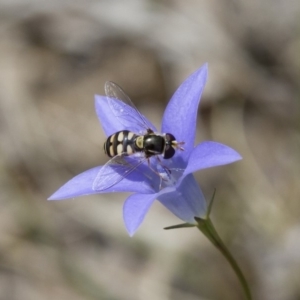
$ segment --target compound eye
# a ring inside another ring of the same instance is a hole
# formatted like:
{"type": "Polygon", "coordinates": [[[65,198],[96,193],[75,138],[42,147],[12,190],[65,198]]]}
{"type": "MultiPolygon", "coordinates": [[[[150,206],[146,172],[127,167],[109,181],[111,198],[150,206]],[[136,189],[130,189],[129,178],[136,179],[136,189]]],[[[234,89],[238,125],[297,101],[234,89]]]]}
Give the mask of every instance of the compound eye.
{"type": "Polygon", "coordinates": [[[173,146],[172,147],[172,142],[177,140],[175,138],[172,134],[168,133],[166,133],[165,137],[166,141],[166,143],[164,155],[164,159],[168,159],[174,156],[175,152],[175,150],[173,146]]]}
{"type": "Polygon", "coordinates": [[[169,159],[173,157],[175,153],[175,149],[170,145],[168,144],[165,149],[164,156],[163,155],[164,159],[169,159]]]}
{"type": "Polygon", "coordinates": [[[168,133],[166,133],[166,139],[167,143],[170,143],[171,145],[171,142],[176,140],[174,136],[172,134],[168,133]]]}

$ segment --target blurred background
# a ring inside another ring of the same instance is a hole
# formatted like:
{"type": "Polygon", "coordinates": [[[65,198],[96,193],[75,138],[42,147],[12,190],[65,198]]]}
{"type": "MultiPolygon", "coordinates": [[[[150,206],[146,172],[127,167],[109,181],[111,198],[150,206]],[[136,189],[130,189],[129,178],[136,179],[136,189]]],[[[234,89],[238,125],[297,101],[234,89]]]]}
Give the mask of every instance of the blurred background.
{"type": "Polygon", "coordinates": [[[121,85],[140,110],[159,128],[163,112],[172,94],[184,79],[207,61],[209,66],[209,76],[198,114],[197,143],[204,140],[218,141],[235,148],[244,158],[236,164],[200,171],[195,175],[208,200],[217,188],[212,218],[222,238],[239,263],[249,282],[254,299],[273,300],[300,300],[300,155],[300,2],[291,0],[217,1],[174,0],[84,1],[0,0],[0,230],[0,300],[66,299],[135,300],[244,299],[242,290],[229,265],[217,250],[195,229],[164,231],[163,227],[181,222],[157,202],[153,207],[133,239],[126,233],[122,218],[122,205],[128,194],[105,194],[62,201],[46,201],[48,197],[69,179],[88,169],[106,162],[102,147],[105,137],[94,111],[94,94],[104,94],[104,81],[111,80],[121,85]]]}

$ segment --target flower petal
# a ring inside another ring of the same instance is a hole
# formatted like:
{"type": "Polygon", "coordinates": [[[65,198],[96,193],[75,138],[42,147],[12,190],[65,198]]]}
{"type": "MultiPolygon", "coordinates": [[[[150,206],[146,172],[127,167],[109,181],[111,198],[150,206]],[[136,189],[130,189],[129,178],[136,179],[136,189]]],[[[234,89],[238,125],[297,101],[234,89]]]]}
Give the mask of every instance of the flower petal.
{"type": "Polygon", "coordinates": [[[194,216],[203,217],[206,212],[206,204],[204,196],[202,192],[193,175],[187,175],[181,182],[177,189],[169,192],[166,192],[167,189],[164,189],[158,197],[158,200],[169,210],[175,215],[182,220],[191,224],[195,224],[194,216]]]}
{"type": "Polygon", "coordinates": [[[242,159],[241,155],[237,152],[231,148],[223,144],[209,141],[205,141],[196,146],[192,152],[189,158],[188,164],[186,169],[184,172],[183,176],[194,172],[198,170],[228,164],[236,161],[242,159]]]}
{"type": "Polygon", "coordinates": [[[136,231],[139,227],[144,219],[148,211],[155,200],[157,196],[157,194],[134,194],[130,196],[126,199],[126,200],[123,207],[123,217],[125,224],[125,226],[130,236],[133,236],[136,231]]]}
{"type": "Polygon", "coordinates": [[[130,192],[145,193],[149,193],[153,192],[150,181],[145,178],[142,174],[133,172],[119,182],[113,186],[109,188],[102,191],[98,191],[93,189],[93,184],[95,179],[101,168],[100,166],[88,170],[76,176],[69,181],[56,191],[48,200],[59,200],[77,197],[86,195],[102,193],[115,192],[130,192]]]}
{"type": "Polygon", "coordinates": [[[207,63],[187,78],[179,87],[171,99],[164,113],[162,125],[162,132],[167,133],[171,133],[175,135],[177,141],[181,142],[181,141],[185,142],[184,147],[184,151],[180,154],[186,162],[194,146],[194,142],[196,129],[196,123],[199,101],[206,82],[207,74],[207,63]]]}
{"type": "Polygon", "coordinates": [[[104,131],[107,136],[111,135],[118,131],[125,130],[125,129],[137,133],[145,132],[150,127],[153,131],[157,131],[153,124],[144,116],[141,114],[134,108],[119,100],[110,98],[103,96],[95,95],[95,110],[104,131]]]}

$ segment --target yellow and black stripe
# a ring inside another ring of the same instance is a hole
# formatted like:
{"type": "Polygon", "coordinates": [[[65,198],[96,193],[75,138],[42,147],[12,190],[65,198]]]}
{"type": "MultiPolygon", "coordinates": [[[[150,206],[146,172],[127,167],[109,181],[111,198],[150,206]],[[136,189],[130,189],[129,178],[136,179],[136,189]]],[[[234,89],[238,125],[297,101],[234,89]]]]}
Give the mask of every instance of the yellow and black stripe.
{"type": "Polygon", "coordinates": [[[105,143],[104,144],[104,153],[110,157],[113,157],[121,154],[130,155],[138,151],[142,151],[142,149],[138,148],[135,142],[137,138],[139,136],[132,132],[127,130],[123,130],[123,131],[116,132],[116,133],[108,137],[105,143]]]}

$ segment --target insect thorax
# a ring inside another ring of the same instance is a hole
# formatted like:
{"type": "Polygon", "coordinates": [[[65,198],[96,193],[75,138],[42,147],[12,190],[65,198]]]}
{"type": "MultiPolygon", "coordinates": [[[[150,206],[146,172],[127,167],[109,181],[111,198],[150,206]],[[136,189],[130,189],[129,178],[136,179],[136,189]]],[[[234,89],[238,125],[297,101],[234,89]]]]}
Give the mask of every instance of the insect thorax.
{"type": "Polygon", "coordinates": [[[148,157],[155,155],[163,154],[165,146],[165,140],[163,136],[155,134],[148,134],[144,136],[143,144],[145,153],[148,157]]]}

